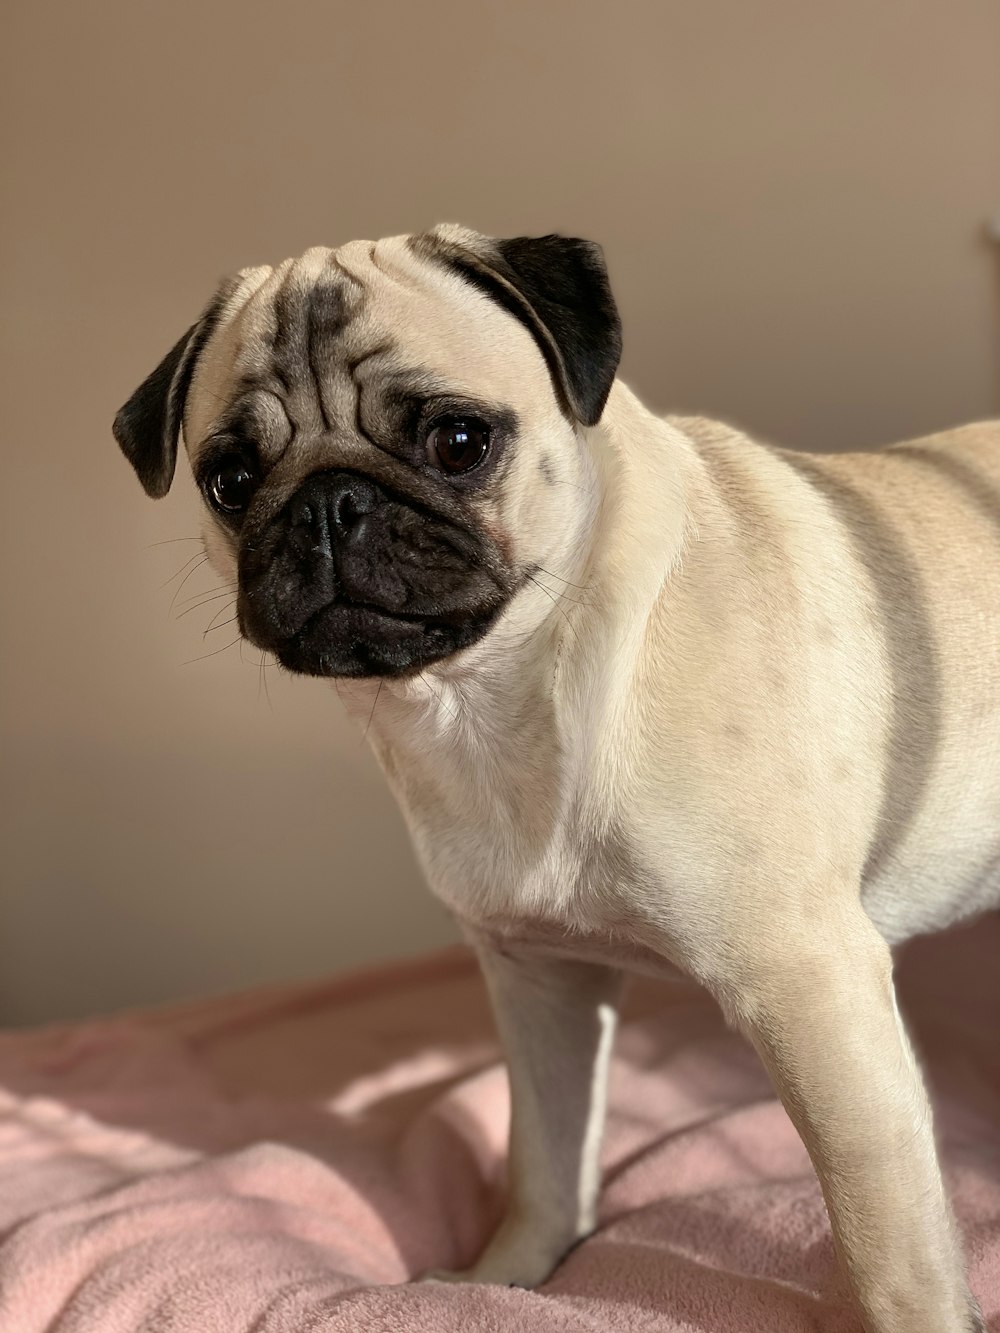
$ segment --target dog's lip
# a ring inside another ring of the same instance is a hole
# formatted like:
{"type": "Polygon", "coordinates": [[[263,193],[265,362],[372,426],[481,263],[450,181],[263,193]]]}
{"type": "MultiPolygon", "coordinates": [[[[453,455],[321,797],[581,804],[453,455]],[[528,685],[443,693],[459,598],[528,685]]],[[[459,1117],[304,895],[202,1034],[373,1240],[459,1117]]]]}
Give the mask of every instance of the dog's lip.
{"type": "Polygon", "coordinates": [[[311,614],[294,636],[295,639],[307,637],[318,621],[338,612],[347,614],[361,613],[375,620],[420,627],[426,630],[437,628],[452,628],[489,613],[486,609],[475,608],[450,615],[437,615],[410,613],[389,610],[375,604],[357,601],[333,599],[311,614]]]}
{"type": "Polygon", "coordinates": [[[404,676],[413,674],[429,664],[452,656],[485,634],[501,608],[476,608],[449,619],[391,612],[377,606],[333,600],[312,614],[299,631],[278,643],[256,645],[270,649],[287,669],[313,675],[353,677],[404,676]]]}
{"type": "Polygon", "coordinates": [[[432,641],[437,637],[475,625],[481,631],[494,621],[502,608],[502,602],[498,605],[476,606],[448,615],[419,614],[391,611],[376,604],[335,598],[315,610],[295,632],[279,642],[258,642],[252,634],[246,634],[252,643],[281,657],[283,653],[299,651],[324,630],[337,633],[339,620],[342,628],[355,637],[360,633],[364,638],[419,641],[432,641]]]}

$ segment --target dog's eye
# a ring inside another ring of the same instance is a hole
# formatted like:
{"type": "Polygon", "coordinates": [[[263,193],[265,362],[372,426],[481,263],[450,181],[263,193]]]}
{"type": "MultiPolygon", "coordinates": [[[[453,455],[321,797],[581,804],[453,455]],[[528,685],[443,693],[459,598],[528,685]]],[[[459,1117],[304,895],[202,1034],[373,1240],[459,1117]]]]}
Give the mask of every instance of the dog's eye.
{"type": "Polygon", "coordinates": [[[445,417],[434,423],[425,439],[428,462],[448,473],[467,472],[482,462],[489,448],[489,428],[485,422],[472,417],[445,417]]]}
{"type": "Polygon", "coordinates": [[[242,455],[234,454],[223,459],[211,469],[204,481],[204,490],[213,507],[227,514],[239,513],[247,507],[257,485],[257,475],[242,455]]]}

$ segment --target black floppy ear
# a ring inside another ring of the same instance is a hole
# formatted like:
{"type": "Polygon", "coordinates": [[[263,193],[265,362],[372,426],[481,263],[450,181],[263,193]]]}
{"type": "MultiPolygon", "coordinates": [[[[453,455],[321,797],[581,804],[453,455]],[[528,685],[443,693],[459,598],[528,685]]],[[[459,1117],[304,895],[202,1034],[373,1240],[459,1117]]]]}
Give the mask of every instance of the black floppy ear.
{"type": "Polygon", "coordinates": [[[414,239],[415,252],[439,260],[481,288],[511,312],[529,329],[546,359],[564,410],[583,424],[591,427],[599,421],[619,364],[622,347],[620,318],[611,292],[601,247],[594,242],[552,234],[535,238],[491,239],[459,228],[443,227],[414,239]]]}
{"type": "Polygon", "coordinates": [[[225,282],[199,318],[136,390],[115,417],[112,429],[116,440],[137,474],[147,494],[155,499],[167,495],[175,472],[178,441],[186,398],[198,358],[217,324],[224,303],[232,285],[225,282]]]}

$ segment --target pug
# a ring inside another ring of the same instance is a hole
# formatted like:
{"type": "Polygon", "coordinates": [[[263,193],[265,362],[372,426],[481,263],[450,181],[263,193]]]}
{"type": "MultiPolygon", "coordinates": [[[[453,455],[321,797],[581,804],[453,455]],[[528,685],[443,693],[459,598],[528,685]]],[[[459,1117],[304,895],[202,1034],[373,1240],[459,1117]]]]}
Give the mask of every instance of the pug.
{"type": "Polygon", "coordinates": [[[168,492],[181,431],[204,504],[206,549],[218,571],[237,580],[240,633],[292,672],[331,678],[360,718],[404,814],[427,879],[477,950],[507,1058],[512,1098],[508,1210],[479,1260],[452,1280],[536,1286],[594,1225],[607,1074],[622,974],[681,970],[705,985],[759,1053],[816,1166],[840,1256],[868,1333],[966,1333],[983,1329],[941,1177],[927,1092],[894,997],[892,947],[1000,902],[1000,422],[971,425],[875,453],[818,456],[766,446],[715,420],[654,416],[617,377],[621,326],[599,246],[559,235],[498,240],[449,224],[421,234],[321,249],[233,276],[117,415],[113,432],[150,497],[168,492]]]}

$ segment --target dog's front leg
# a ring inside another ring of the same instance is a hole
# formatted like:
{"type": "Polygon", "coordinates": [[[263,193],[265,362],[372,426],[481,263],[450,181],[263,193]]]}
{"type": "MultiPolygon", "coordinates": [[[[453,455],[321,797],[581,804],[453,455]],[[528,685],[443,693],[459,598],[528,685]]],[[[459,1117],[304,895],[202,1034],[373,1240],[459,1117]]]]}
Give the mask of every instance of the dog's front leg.
{"type": "Polygon", "coordinates": [[[967,1287],[960,1248],[938,1165],[929,1102],[895,1002],[890,951],[859,906],[852,904],[826,923],[811,920],[802,931],[785,934],[787,947],[756,936],[761,947],[753,958],[744,947],[742,977],[734,990],[721,989],[724,1005],[753,1040],[768,1067],[784,1105],[802,1135],[821,1182],[837,1246],[870,1333],[974,1333],[984,1327],[967,1287]]]}
{"type": "Polygon", "coordinates": [[[462,1272],[429,1274],[430,1278],[534,1287],[545,1279],[569,1248],[593,1229],[600,1180],[599,1157],[605,1110],[607,1072],[621,985],[621,972],[601,966],[521,953],[476,941],[507,1062],[511,1096],[507,1207],[503,1222],[476,1262],[462,1272]]]}

